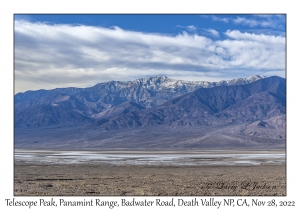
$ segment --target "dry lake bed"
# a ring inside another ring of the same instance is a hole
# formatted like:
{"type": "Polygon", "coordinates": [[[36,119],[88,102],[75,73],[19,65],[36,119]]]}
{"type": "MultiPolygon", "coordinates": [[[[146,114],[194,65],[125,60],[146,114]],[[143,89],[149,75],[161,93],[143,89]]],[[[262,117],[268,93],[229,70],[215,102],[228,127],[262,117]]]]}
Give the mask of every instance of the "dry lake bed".
{"type": "Polygon", "coordinates": [[[148,196],[206,196],[229,196],[234,195],[249,196],[282,196],[286,195],[286,164],[285,151],[229,151],[225,150],[211,151],[94,151],[62,151],[40,150],[27,150],[15,149],[14,183],[14,195],[31,195],[36,196],[40,195],[87,196],[97,195],[108,196],[148,196]]]}

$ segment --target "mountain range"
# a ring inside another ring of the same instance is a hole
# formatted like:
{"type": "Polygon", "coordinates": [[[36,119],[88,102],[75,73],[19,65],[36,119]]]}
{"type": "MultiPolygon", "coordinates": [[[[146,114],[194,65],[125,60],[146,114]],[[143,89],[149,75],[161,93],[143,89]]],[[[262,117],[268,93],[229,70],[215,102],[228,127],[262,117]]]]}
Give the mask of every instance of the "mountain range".
{"type": "Polygon", "coordinates": [[[51,90],[38,90],[15,94],[14,105],[15,146],[22,148],[68,148],[85,149],[89,148],[108,149],[135,149],[164,148],[169,149],[192,148],[204,149],[241,148],[285,148],[286,112],[286,80],[277,76],[269,77],[256,75],[250,77],[218,82],[209,82],[199,81],[195,82],[171,79],[164,76],[160,76],[139,79],[127,82],[112,81],[98,84],[88,88],[59,88],[51,90]]]}

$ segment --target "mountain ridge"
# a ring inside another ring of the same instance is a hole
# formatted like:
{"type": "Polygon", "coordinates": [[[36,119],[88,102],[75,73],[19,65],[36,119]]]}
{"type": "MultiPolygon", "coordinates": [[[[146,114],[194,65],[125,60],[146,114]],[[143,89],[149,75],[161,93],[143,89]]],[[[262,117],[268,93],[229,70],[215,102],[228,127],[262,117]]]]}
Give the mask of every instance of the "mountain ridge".
{"type": "Polygon", "coordinates": [[[48,147],[57,147],[62,144],[70,147],[83,145],[105,148],[117,148],[113,145],[119,145],[119,147],[138,148],[149,146],[163,148],[173,147],[178,148],[194,147],[199,148],[219,148],[218,144],[221,140],[220,147],[240,147],[263,148],[267,147],[281,148],[285,146],[286,100],[286,80],[276,76],[264,78],[255,76],[244,79],[236,79],[226,83],[220,82],[218,86],[196,88],[192,85],[188,87],[182,81],[169,79],[166,77],[158,76],[151,78],[131,81],[127,83],[115,82],[100,83],[90,88],[84,89],[64,89],[65,93],[59,93],[56,88],[48,94],[42,91],[40,96],[32,91],[33,98],[22,101],[15,100],[15,139],[16,145],[30,146],[39,148],[48,147]],[[164,144],[163,141],[172,142],[172,146],[164,144]],[[33,141],[41,143],[29,143],[33,141]]]}
{"type": "Polygon", "coordinates": [[[37,90],[29,90],[25,92],[20,92],[15,95],[14,99],[16,104],[22,101],[35,98],[41,97],[47,94],[52,93],[60,93],[69,95],[73,95],[79,92],[83,91],[87,89],[91,89],[95,88],[99,86],[114,84],[118,84],[124,87],[127,87],[133,84],[138,83],[142,84],[144,87],[154,81],[163,81],[167,82],[162,86],[165,87],[171,86],[176,83],[183,84],[193,84],[198,86],[196,87],[211,87],[221,85],[232,85],[237,84],[253,82],[259,79],[267,78],[262,75],[254,75],[244,78],[240,78],[229,80],[222,80],[218,82],[195,81],[191,81],[179,80],[171,79],[165,76],[156,76],[148,78],[142,78],[136,79],[132,81],[123,82],[119,81],[110,81],[97,84],[91,87],[83,88],[70,87],[66,88],[58,88],[47,90],[43,89],[37,90]]]}
{"type": "MultiPolygon", "coordinates": [[[[180,96],[154,108],[146,110],[141,110],[139,114],[134,114],[130,113],[109,119],[112,125],[105,128],[108,129],[112,129],[116,128],[119,129],[118,124],[122,127],[128,128],[128,125],[154,126],[169,123],[169,125],[173,123],[178,119],[186,118],[186,120],[181,121],[180,124],[189,124],[194,117],[198,122],[193,124],[212,124],[206,119],[211,119],[215,114],[219,114],[219,118],[235,117],[237,119],[245,116],[249,118],[250,115],[256,119],[276,114],[285,113],[285,103],[268,92],[274,91],[272,86],[266,82],[257,81],[256,82],[241,86],[235,86],[207,88],[201,88],[187,94],[180,96]],[[258,112],[264,112],[257,117],[246,107],[252,107],[257,106],[258,112]],[[262,99],[264,98],[268,100],[264,100],[265,107],[262,106],[262,99]],[[126,123],[126,117],[128,117],[127,121],[131,123],[126,123]],[[205,119],[199,122],[200,118],[205,119]],[[258,94],[263,94],[263,96],[257,95],[258,94]],[[263,83],[260,85],[255,83],[263,83]],[[267,90],[265,85],[269,87],[267,90]],[[237,103],[240,103],[238,107],[237,103]],[[273,109],[270,112],[269,109],[273,109]]],[[[284,83],[283,79],[279,82],[284,83]]],[[[271,80],[274,78],[270,78],[267,80],[271,80]]]]}

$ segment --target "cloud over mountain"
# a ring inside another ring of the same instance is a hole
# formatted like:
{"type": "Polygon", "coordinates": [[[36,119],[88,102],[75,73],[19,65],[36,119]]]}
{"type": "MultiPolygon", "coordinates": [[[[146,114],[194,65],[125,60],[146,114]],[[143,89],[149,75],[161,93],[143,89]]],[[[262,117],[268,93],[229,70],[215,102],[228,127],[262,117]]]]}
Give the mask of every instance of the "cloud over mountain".
{"type": "MultiPolygon", "coordinates": [[[[251,70],[253,74],[261,74],[265,72],[280,71],[284,77],[285,66],[285,37],[270,35],[260,35],[233,30],[225,32],[226,39],[214,39],[193,33],[184,32],[174,35],[133,31],[123,29],[116,26],[109,28],[83,25],[49,24],[41,22],[32,22],[15,20],[15,76],[16,92],[33,89],[76,86],[85,87],[100,81],[117,80],[126,81],[131,80],[135,77],[146,77],[152,75],[166,75],[177,79],[196,80],[213,80],[233,78],[236,71],[245,70],[251,70]]],[[[211,34],[217,37],[217,31],[209,29],[211,34]]],[[[196,27],[190,24],[189,29],[195,31],[196,27]]]]}

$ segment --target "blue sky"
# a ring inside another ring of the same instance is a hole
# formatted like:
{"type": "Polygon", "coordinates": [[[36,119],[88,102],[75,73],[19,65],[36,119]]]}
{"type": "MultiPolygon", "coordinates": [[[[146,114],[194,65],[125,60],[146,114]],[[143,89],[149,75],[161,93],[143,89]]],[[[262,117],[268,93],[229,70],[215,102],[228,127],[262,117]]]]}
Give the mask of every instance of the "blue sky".
{"type": "Polygon", "coordinates": [[[162,75],[176,79],[199,81],[217,81],[250,76],[255,74],[285,76],[286,15],[282,14],[260,14],[248,15],[238,14],[232,15],[202,14],[194,14],[130,15],[124,14],[82,15],[39,15],[19,14],[15,17],[15,58],[15,92],[23,92],[27,90],[48,89],[59,87],[88,87],[100,82],[104,82],[112,80],[123,81],[133,80],[138,78],[162,75]]]}

